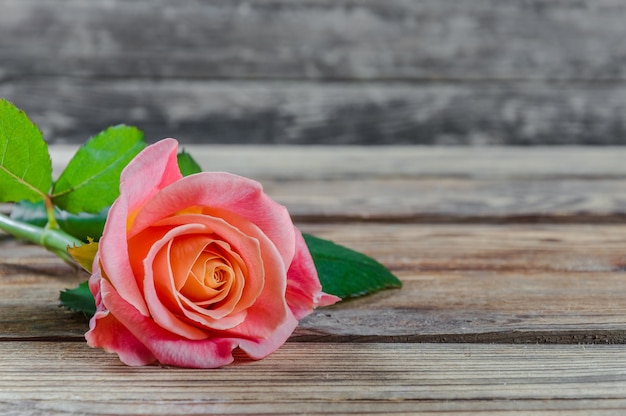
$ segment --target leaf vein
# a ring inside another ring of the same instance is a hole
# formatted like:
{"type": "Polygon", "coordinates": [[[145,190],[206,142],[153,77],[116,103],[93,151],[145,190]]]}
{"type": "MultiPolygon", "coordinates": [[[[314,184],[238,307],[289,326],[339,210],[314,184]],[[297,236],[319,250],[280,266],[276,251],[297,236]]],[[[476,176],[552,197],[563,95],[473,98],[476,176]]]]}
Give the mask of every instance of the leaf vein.
{"type": "Polygon", "coordinates": [[[44,193],[34,186],[28,182],[16,175],[5,167],[4,164],[1,164],[0,167],[4,172],[17,182],[23,185],[24,185],[30,189],[43,197],[45,197],[45,193],[44,193]]]}

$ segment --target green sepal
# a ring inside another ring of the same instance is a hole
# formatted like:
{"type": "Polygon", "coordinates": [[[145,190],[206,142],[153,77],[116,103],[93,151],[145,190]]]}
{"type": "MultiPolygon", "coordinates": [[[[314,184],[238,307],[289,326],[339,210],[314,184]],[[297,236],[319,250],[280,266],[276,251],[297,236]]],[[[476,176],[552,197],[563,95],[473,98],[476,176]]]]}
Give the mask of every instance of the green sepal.
{"type": "Polygon", "coordinates": [[[47,145],[38,127],[30,120],[26,114],[10,102],[4,99],[0,99],[0,202],[14,202],[25,199],[34,202],[42,200],[48,192],[52,184],[52,166],[47,145]]]}
{"type": "Polygon", "coordinates": [[[96,311],[96,307],[94,298],[89,289],[88,280],[71,289],[67,289],[61,292],[59,298],[62,306],[72,311],[83,313],[88,317],[90,317],[94,315],[96,311]]]}
{"type": "Polygon", "coordinates": [[[120,179],[121,172],[126,166],[145,146],[143,132],[134,127],[119,125],[108,128],[90,139],[81,147],[70,161],[54,185],[52,193],[52,199],[55,205],[64,210],[76,214],[81,212],[96,213],[111,205],[119,195],[120,179]]]}
{"type": "Polygon", "coordinates": [[[373,293],[385,289],[402,287],[402,282],[383,265],[374,259],[366,255],[324,239],[307,234],[303,234],[306,243],[314,261],[324,293],[335,295],[343,299],[357,297],[373,293]]]}
{"type": "Polygon", "coordinates": [[[192,156],[183,149],[178,153],[177,157],[179,168],[183,176],[188,176],[192,174],[198,173],[202,171],[202,169],[198,163],[192,158],[192,156]]]}
{"type": "Polygon", "coordinates": [[[86,244],[68,247],[67,246],[67,251],[76,263],[89,273],[92,273],[92,269],[93,263],[98,251],[99,243],[95,242],[91,238],[86,244]]]}

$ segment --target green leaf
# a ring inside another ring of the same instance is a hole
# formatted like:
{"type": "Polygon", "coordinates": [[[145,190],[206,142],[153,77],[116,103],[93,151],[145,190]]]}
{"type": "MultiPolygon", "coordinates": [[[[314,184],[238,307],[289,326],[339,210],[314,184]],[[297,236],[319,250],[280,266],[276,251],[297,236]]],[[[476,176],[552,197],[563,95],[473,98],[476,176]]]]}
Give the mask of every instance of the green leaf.
{"type": "Polygon", "coordinates": [[[69,163],[54,185],[52,196],[54,203],[62,209],[75,214],[82,212],[97,213],[106,207],[110,206],[119,195],[120,177],[121,172],[126,166],[145,146],[142,132],[136,128],[123,125],[119,125],[107,129],[87,141],[78,151],[69,163]]]}
{"type": "Polygon", "coordinates": [[[303,234],[304,238],[313,258],[324,292],[338,296],[343,299],[365,295],[389,288],[397,288],[402,286],[401,281],[396,277],[384,266],[373,258],[326,240],[307,234],[303,234]]]}
{"type": "Polygon", "coordinates": [[[178,164],[181,172],[183,176],[188,176],[197,173],[202,172],[202,168],[199,165],[192,157],[192,156],[183,149],[177,156],[178,160],[178,164]]]}
{"type": "MultiPolygon", "coordinates": [[[[109,207],[105,208],[97,214],[84,213],[72,214],[55,207],[55,217],[60,228],[67,233],[76,238],[82,241],[86,241],[90,238],[98,241],[102,235],[108,213],[109,207]]],[[[12,206],[10,218],[17,221],[41,227],[43,227],[49,222],[43,201],[33,203],[23,200],[12,206]]]]}
{"type": "Polygon", "coordinates": [[[14,202],[25,199],[34,202],[43,199],[50,189],[52,182],[52,167],[47,145],[43,138],[42,134],[35,124],[31,122],[25,113],[6,100],[0,98],[0,202],[14,202]]]}
{"type": "Polygon", "coordinates": [[[94,315],[96,311],[95,301],[89,289],[87,280],[75,288],[73,289],[68,289],[60,293],[60,299],[61,305],[70,310],[77,312],[81,312],[90,317],[94,315]]]}

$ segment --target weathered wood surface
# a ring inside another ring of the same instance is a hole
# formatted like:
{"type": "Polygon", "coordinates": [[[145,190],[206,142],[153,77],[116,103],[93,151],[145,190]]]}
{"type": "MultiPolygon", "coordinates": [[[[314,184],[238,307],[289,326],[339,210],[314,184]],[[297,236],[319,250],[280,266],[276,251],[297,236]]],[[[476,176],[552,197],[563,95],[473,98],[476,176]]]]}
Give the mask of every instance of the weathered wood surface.
{"type": "Polygon", "coordinates": [[[365,0],[240,0],[232,1],[118,0],[96,1],[74,0],[1,0],[0,51],[4,58],[1,64],[3,78],[26,78],[36,75],[56,76],[251,79],[402,80],[587,79],[613,80],[626,78],[626,47],[623,42],[626,30],[623,24],[626,6],[621,0],[596,0],[592,2],[560,0],[475,0],[458,2],[454,0],[365,0]]]}
{"type": "MultiPolygon", "coordinates": [[[[626,266],[626,225],[511,225],[335,224],[303,224],[303,230],[348,246],[373,256],[386,265],[404,281],[404,287],[319,310],[303,320],[291,340],[337,342],[510,342],[573,343],[626,343],[626,287],[623,283],[626,266]]],[[[44,251],[34,247],[24,247],[5,238],[0,255],[1,297],[4,308],[0,317],[0,340],[23,339],[81,339],[88,326],[85,318],[58,308],[58,292],[86,280],[87,275],[74,270],[44,251]]]]}
{"type": "MultiPolygon", "coordinates": [[[[624,161],[624,149],[620,147],[502,147],[473,148],[459,147],[397,146],[369,147],[365,146],[219,146],[182,145],[188,152],[192,153],[205,171],[228,171],[266,182],[303,180],[308,184],[317,180],[370,180],[409,179],[413,180],[459,178],[464,179],[513,180],[528,179],[538,182],[557,179],[564,181],[575,179],[594,181],[604,179],[612,179],[618,182],[626,177],[626,165],[624,161]]],[[[58,175],[76,151],[76,145],[53,145],[52,150],[53,171],[58,175]]]]}
{"type": "MultiPolygon", "coordinates": [[[[515,413],[620,414],[626,407],[626,308],[625,304],[626,228],[620,209],[625,200],[626,150],[619,148],[592,149],[574,148],[475,149],[291,147],[265,148],[219,146],[189,149],[206,169],[229,170],[262,180],[268,192],[297,213],[297,223],[304,231],[336,241],[377,258],[401,278],[405,287],[319,309],[304,320],[285,346],[266,360],[242,363],[212,372],[157,367],[127,368],[114,356],[85,346],[86,319],[58,307],[58,292],[87,278],[42,249],[0,235],[0,412],[4,414],[246,414],[396,414],[431,413],[508,414],[515,413]],[[451,204],[456,189],[462,203],[451,204]],[[519,212],[534,212],[533,217],[519,218],[519,212]],[[432,220],[438,206],[446,213],[432,220]]],[[[51,146],[56,172],[66,163],[73,148],[51,146]]]]}
{"type": "Polygon", "coordinates": [[[7,98],[26,111],[53,143],[80,143],[108,126],[122,123],[135,125],[145,131],[150,141],[173,135],[188,143],[317,144],[534,145],[562,145],[566,144],[621,145],[625,143],[626,121],[625,116],[626,86],[607,82],[578,87],[544,82],[422,84],[397,83],[389,84],[286,82],[116,79],[86,80],[48,77],[0,83],[0,96],[7,98]]]}
{"type": "Polygon", "coordinates": [[[173,134],[188,142],[205,143],[431,144],[448,145],[626,144],[626,87],[625,4],[620,0],[572,1],[556,0],[397,0],[385,1],[271,0],[202,1],[150,0],[0,0],[0,94],[25,109],[42,128],[50,142],[80,142],[111,124],[130,123],[144,129],[152,140],[173,134]]]}
{"type": "Polygon", "coordinates": [[[3,342],[0,346],[0,409],[3,414],[47,415],[52,414],[139,414],[156,415],[187,414],[446,414],[517,414],[521,411],[536,414],[618,414],[626,405],[626,353],[622,346],[557,346],[533,345],[521,346],[450,344],[339,344],[289,343],[264,361],[244,363],[209,372],[203,371],[155,367],[128,369],[110,355],[96,355],[86,345],[77,343],[3,342]],[[20,356],[29,356],[29,361],[14,359],[20,356]]]}
{"type": "MultiPolygon", "coordinates": [[[[620,222],[626,214],[626,166],[621,148],[576,148],[564,147],[518,148],[513,151],[506,148],[479,148],[383,147],[374,150],[364,147],[333,147],[332,152],[324,147],[276,147],[186,146],[187,150],[198,157],[205,170],[234,172],[261,181],[269,194],[287,206],[297,221],[314,222],[340,222],[360,220],[390,222],[523,222],[536,221],[559,222],[620,222]]],[[[74,146],[55,146],[54,166],[59,174],[75,150],[74,146]]]]}

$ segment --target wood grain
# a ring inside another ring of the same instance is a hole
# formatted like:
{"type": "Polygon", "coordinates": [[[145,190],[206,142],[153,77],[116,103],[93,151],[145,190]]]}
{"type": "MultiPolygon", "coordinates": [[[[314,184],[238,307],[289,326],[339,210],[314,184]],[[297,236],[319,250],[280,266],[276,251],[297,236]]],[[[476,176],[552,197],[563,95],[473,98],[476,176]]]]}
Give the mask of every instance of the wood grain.
{"type": "Polygon", "coordinates": [[[72,0],[1,0],[0,5],[0,80],[44,76],[247,79],[380,80],[503,80],[517,79],[620,80],[625,79],[626,49],[623,40],[626,33],[623,23],[626,7],[620,0],[596,0],[592,2],[540,0],[473,1],[438,0],[336,1],[320,0],[186,1],[182,3],[174,0],[96,1],[72,0]]]}
{"type": "Polygon", "coordinates": [[[395,344],[336,344],[290,343],[262,361],[245,363],[210,372],[160,367],[130,368],[124,366],[113,356],[77,343],[1,342],[0,347],[0,410],[5,414],[213,414],[411,414],[418,412],[443,414],[465,411],[472,414],[538,410],[588,414],[603,410],[609,412],[626,405],[626,353],[621,346],[546,346],[395,344]],[[16,361],[16,356],[29,358],[16,361]]]}
{"type": "MultiPolygon", "coordinates": [[[[306,146],[196,145],[182,144],[183,148],[193,155],[205,171],[227,171],[263,181],[270,181],[288,185],[290,181],[303,180],[303,186],[315,185],[317,181],[330,180],[457,179],[490,180],[560,180],[565,181],[576,179],[592,181],[606,179],[620,181],[626,178],[626,149],[619,147],[579,147],[575,146],[501,147],[470,148],[464,147],[396,146],[371,147],[367,146],[306,146]]],[[[54,169],[58,175],[76,151],[79,146],[54,144],[50,149],[54,169]]]]}
{"type": "Polygon", "coordinates": [[[265,182],[267,192],[277,200],[286,205],[297,222],[339,222],[362,221],[427,223],[474,222],[488,223],[517,222],[571,222],[622,223],[626,217],[626,182],[614,180],[519,180],[515,181],[448,179],[390,179],[382,180],[293,181],[288,183],[265,182]]]}
{"type": "Polygon", "coordinates": [[[625,315],[620,305],[623,292],[623,242],[625,229],[620,226],[573,225],[567,226],[514,225],[500,226],[468,226],[452,225],[430,226],[400,224],[386,227],[350,227],[342,232],[340,227],[304,228],[323,237],[339,241],[360,251],[373,255],[397,273],[406,284],[401,290],[386,292],[320,311],[311,316],[301,327],[311,329],[313,334],[337,339],[341,336],[347,336],[356,341],[377,339],[396,340],[464,342],[624,342],[625,315]],[[586,322],[579,326],[575,321],[580,320],[586,322]],[[382,327],[386,336],[379,337],[382,327]]]}
{"type": "MultiPolygon", "coordinates": [[[[400,277],[405,286],[320,309],[304,319],[287,343],[271,356],[258,362],[242,359],[237,364],[211,371],[157,367],[127,368],[114,355],[88,347],[84,341],[87,319],[58,307],[58,292],[87,278],[43,249],[0,235],[0,413],[9,415],[128,414],[496,414],[621,414],[626,407],[626,316],[624,274],[626,270],[626,223],[621,220],[626,174],[622,149],[525,148],[453,149],[332,147],[284,148],[205,146],[191,149],[203,166],[242,173],[262,180],[268,192],[298,213],[298,226],[306,232],[330,239],[376,258],[400,277]],[[444,212],[438,224],[429,222],[429,214],[444,212]],[[518,216],[530,212],[538,215],[522,223],[518,216]],[[612,224],[600,223],[610,217],[612,224]]],[[[52,146],[55,171],[68,162],[72,149],[52,146]]]]}
{"type": "MultiPolygon", "coordinates": [[[[386,265],[404,281],[404,287],[322,309],[303,320],[291,341],[358,342],[454,342],[626,343],[626,307],[622,300],[626,294],[622,280],[626,265],[622,249],[626,244],[626,225],[480,225],[356,224],[303,224],[302,229],[373,256],[386,265]]],[[[8,240],[3,245],[0,273],[3,283],[0,287],[0,323],[3,328],[1,339],[81,339],[87,327],[85,318],[58,308],[58,291],[71,287],[86,278],[41,249],[26,246],[27,250],[8,240]]]]}
{"type": "Polygon", "coordinates": [[[87,80],[64,78],[40,78],[0,83],[0,94],[26,111],[51,143],[80,143],[108,126],[123,123],[135,125],[145,131],[148,139],[153,141],[166,137],[176,137],[186,143],[259,144],[336,144],[511,145],[624,145],[626,127],[625,111],[626,87],[610,83],[598,83],[582,86],[566,86],[540,81],[524,81],[509,83],[478,83],[428,84],[386,83],[357,84],[349,83],[281,82],[189,80],[111,79],[87,80]]]}
{"type": "MultiPolygon", "coordinates": [[[[443,223],[482,222],[500,223],[505,222],[623,222],[626,214],[626,151],[620,148],[539,147],[535,148],[480,148],[382,147],[373,152],[367,147],[314,147],[218,146],[185,145],[185,149],[200,161],[205,170],[228,171],[259,180],[268,194],[287,206],[297,222],[349,222],[358,221],[443,223]]],[[[75,146],[55,146],[52,155],[55,170],[58,175],[76,150],[75,146]]]]}
{"type": "Polygon", "coordinates": [[[250,1],[100,0],[0,0],[0,95],[15,102],[32,116],[51,143],[81,143],[107,126],[124,122],[144,129],[151,140],[173,135],[188,143],[495,145],[625,145],[626,49],[624,45],[626,6],[619,0],[574,1],[552,0],[469,0],[461,2],[453,0],[358,0],[254,0],[250,1]]]}

